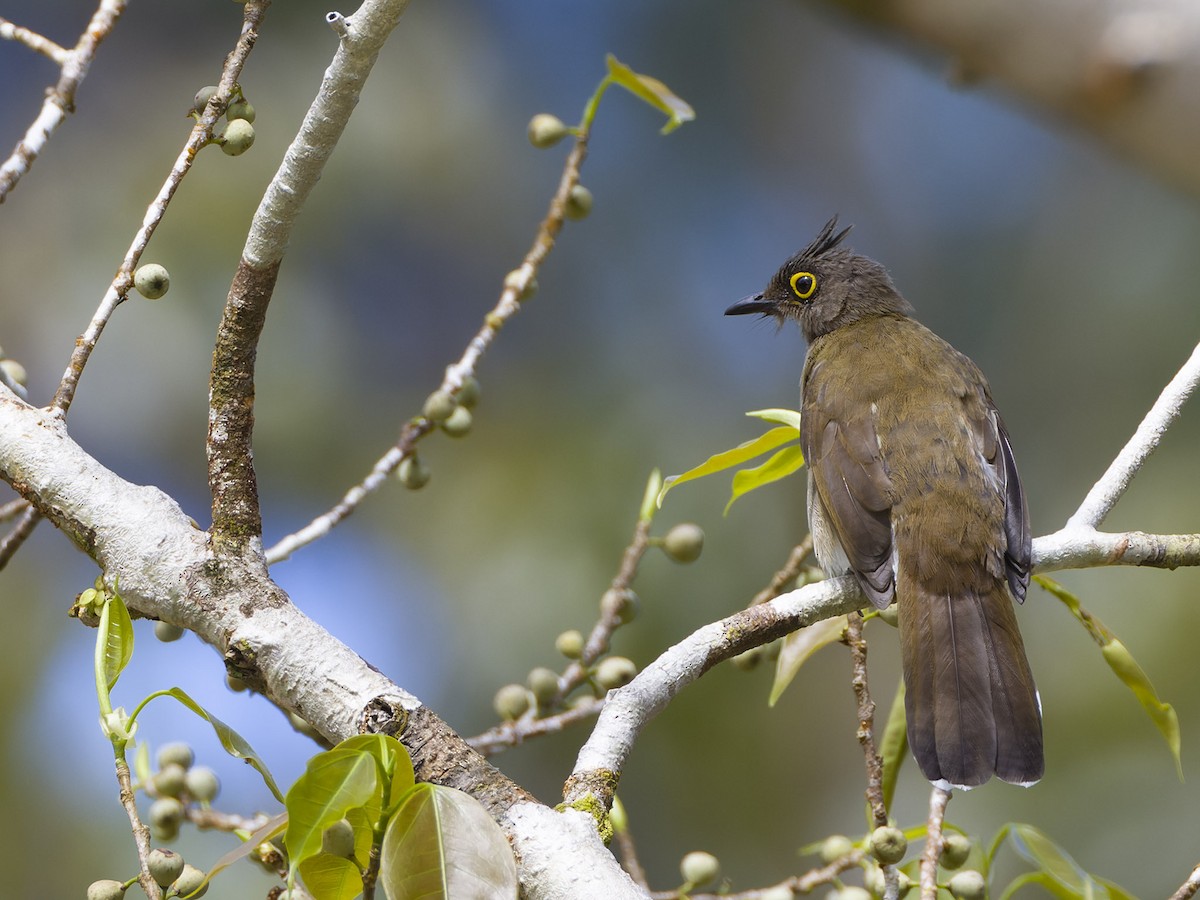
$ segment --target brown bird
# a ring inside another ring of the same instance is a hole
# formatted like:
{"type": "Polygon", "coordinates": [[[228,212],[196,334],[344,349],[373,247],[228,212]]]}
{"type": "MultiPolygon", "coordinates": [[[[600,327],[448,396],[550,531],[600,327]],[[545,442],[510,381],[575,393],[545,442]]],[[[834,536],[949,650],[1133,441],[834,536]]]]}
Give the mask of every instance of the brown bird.
{"type": "Polygon", "coordinates": [[[881,609],[897,601],[910,747],[924,775],[935,784],[968,788],[992,777],[1028,786],[1041,778],[1044,768],[1040,704],[1011,601],[1023,602],[1030,576],[1031,536],[1027,506],[1007,434],[983,375],[973,362],[909,316],[912,310],[880,264],[840,246],[850,228],[837,231],[835,216],[811,244],[787,261],[760,294],[745,297],[727,309],[726,315],[753,313],[798,323],[809,346],[801,382],[801,444],[808,468],[808,516],[818,562],[828,575],[853,574],[869,601],[881,609]]]}

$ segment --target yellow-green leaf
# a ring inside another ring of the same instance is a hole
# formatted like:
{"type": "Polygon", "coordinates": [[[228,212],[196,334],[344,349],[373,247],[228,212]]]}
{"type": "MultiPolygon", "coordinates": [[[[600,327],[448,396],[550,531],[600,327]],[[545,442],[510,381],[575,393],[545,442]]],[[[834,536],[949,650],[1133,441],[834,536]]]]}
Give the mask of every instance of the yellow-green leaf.
{"type": "Polygon", "coordinates": [[[668,491],[677,485],[700,478],[737,466],[793,440],[798,439],[799,431],[791,426],[780,426],[772,429],[754,439],[743,443],[732,449],[713,455],[701,464],[679,475],[670,476],[665,479],[657,501],[660,508],[668,491]]]}
{"type": "Polygon", "coordinates": [[[843,615],[823,620],[797,630],[786,636],[777,661],[775,677],[769,699],[769,705],[773,706],[793,679],[805,661],[822,648],[838,641],[845,630],[848,620],[847,616],[843,615]]]}
{"type": "Polygon", "coordinates": [[[884,805],[890,812],[900,770],[908,755],[907,726],[905,706],[905,685],[901,678],[895,695],[878,749],[883,762],[882,787],[884,805]]]}
{"type": "Polygon", "coordinates": [[[1102,655],[1117,676],[1133,693],[1162,735],[1168,746],[1176,764],[1178,777],[1183,780],[1181,753],[1181,738],[1178,717],[1172,706],[1159,698],[1147,675],[1122,642],[1115,638],[1102,647],[1102,655]]]}
{"type": "Polygon", "coordinates": [[[675,94],[664,84],[656,78],[638,73],[616,59],[611,53],[606,58],[609,74],[609,79],[668,116],[668,121],[661,131],[665,135],[685,122],[693,120],[695,115],[691,106],[675,94]]]}
{"type": "Polygon", "coordinates": [[[734,502],[746,493],[783,478],[804,467],[804,458],[801,448],[797,445],[783,448],[770,457],[766,462],[759,466],[737,472],[733,478],[731,496],[724,510],[726,515],[734,502]]]}
{"type": "Polygon", "coordinates": [[[134,633],[131,618],[123,600],[114,589],[110,594],[101,615],[101,634],[97,637],[103,639],[104,643],[98,662],[102,667],[105,684],[110,691],[131,658],[134,645],[134,633]]]}
{"type": "Polygon", "coordinates": [[[1039,883],[1057,897],[1084,900],[1125,900],[1131,896],[1117,885],[1092,875],[1081,868],[1067,852],[1034,826],[1020,823],[1013,823],[1006,826],[1009,839],[1017,853],[1033,865],[1050,880],[1039,883]]]}
{"type": "Polygon", "coordinates": [[[361,874],[355,864],[349,859],[333,856],[327,853],[319,853],[303,860],[298,867],[298,873],[305,886],[316,900],[353,900],[363,893],[363,883],[361,874]]]}
{"type": "Polygon", "coordinates": [[[318,754],[309,760],[306,770],[287,792],[286,803],[289,819],[285,842],[293,870],[305,859],[320,851],[323,830],[346,815],[347,810],[365,805],[379,787],[375,762],[371,755],[359,749],[335,749],[318,754]]]}
{"type": "Polygon", "coordinates": [[[778,408],[769,408],[746,412],[747,416],[756,417],[766,421],[789,426],[795,429],[798,438],[800,426],[800,411],[778,408]]]}
{"type": "Polygon", "coordinates": [[[241,844],[220,857],[207,872],[205,883],[211,881],[219,872],[255,852],[260,845],[273,839],[282,834],[286,827],[288,818],[286,813],[281,813],[272,817],[241,844]]]}

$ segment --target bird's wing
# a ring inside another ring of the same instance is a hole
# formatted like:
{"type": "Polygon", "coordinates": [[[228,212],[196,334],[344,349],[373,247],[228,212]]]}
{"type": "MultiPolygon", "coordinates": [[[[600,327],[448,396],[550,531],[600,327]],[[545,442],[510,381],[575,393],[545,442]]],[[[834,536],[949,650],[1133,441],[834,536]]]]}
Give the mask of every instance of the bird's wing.
{"type": "Polygon", "coordinates": [[[1007,542],[1005,561],[1007,579],[1014,598],[1020,603],[1024,600],[1031,571],[1031,552],[1032,536],[1028,509],[1024,492],[1017,470],[1008,434],[1002,419],[988,397],[989,422],[993,430],[995,451],[988,459],[1002,487],[1005,505],[1004,529],[1007,542]]]}
{"type": "Polygon", "coordinates": [[[839,391],[822,389],[822,363],[818,361],[807,370],[801,413],[801,445],[811,473],[810,483],[818,494],[820,505],[849,562],[850,568],[867,596],[876,607],[885,608],[894,600],[894,572],[891,522],[892,484],[883,464],[877,438],[873,411],[869,408],[852,409],[839,399],[839,391]]]}

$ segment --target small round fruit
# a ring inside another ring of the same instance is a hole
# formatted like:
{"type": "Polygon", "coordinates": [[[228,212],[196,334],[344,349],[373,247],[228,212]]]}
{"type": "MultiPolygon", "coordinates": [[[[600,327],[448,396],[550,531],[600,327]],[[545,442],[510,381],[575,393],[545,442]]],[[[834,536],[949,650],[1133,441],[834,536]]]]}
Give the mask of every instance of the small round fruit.
{"type": "Polygon", "coordinates": [[[250,123],[255,121],[256,114],[253,105],[243,98],[230,104],[227,110],[226,115],[227,120],[243,120],[250,123]]]}
{"type": "Polygon", "coordinates": [[[195,95],[192,106],[188,113],[202,114],[211,99],[216,93],[218,89],[218,85],[209,85],[201,88],[195,95]]]}
{"type": "Polygon", "coordinates": [[[158,264],[151,263],[140,266],[135,272],[133,280],[134,286],[139,293],[148,300],[155,300],[160,299],[168,292],[170,285],[170,277],[166,268],[158,264]]]}
{"type": "Polygon", "coordinates": [[[964,835],[956,833],[945,834],[943,841],[943,846],[940,863],[944,868],[952,870],[960,868],[968,860],[972,847],[970,839],[964,835]]]}
{"type": "Polygon", "coordinates": [[[580,184],[576,184],[571,189],[566,201],[565,214],[567,218],[575,220],[583,219],[590,214],[593,203],[593,196],[589,189],[580,184]]]}
{"type": "Polygon", "coordinates": [[[449,392],[442,390],[436,390],[427,397],[423,406],[423,415],[432,422],[442,422],[449,418],[459,406],[458,402],[449,392]]]}
{"type": "Polygon", "coordinates": [[[425,486],[431,478],[431,471],[416,454],[403,459],[397,469],[397,478],[405,487],[411,490],[417,490],[425,486]]]}
{"type": "Polygon", "coordinates": [[[228,689],[236,693],[245,692],[248,688],[246,682],[236,676],[226,673],[225,680],[228,689]]]}
{"type": "Polygon", "coordinates": [[[169,643],[181,639],[185,632],[183,628],[177,625],[162,621],[157,621],[154,626],[154,635],[160,642],[169,643]]]}
{"type": "Polygon", "coordinates": [[[468,409],[472,409],[478,404],[481,393],[480,385],[477,379],[473,376],[467,376],[463,381],[456,395],[458,404],[468,409]]]}
{"type": "Polygon", "coordinates": [[[322,833],[322,851],[331,855],[348,859],[353,857],[355,852],[355,836],[353,827],[347,819],[342,818],[325,829],[322,833]]]}
{"type": "Polygon", "coordinates": [[[602,597],[601,604],[601,610],[604,615],[610,615],[614,617],[622,624],[628,624],[636,617],[640,602],[636,593],[629,589],[609,588],[602,597]]]}
{"type": "Polygon", "coordinates": [[[843,835],[837,834],[828,837],[822,842],[819,852],[820,857],[824,863],[828,864],[844,857],[854,850],[854,845],[850,838],[843,835]]]}
{"type": "Polygon", "coordinates": [[[867,889],[857,886],[844,886],[839,890],[829,895],[834,900],[875,900],[867,889]]]}
{"type": "Polygon", "coordinates": [[[872,832],[869,842],[870,851],[882,864],[896,864],[902,860],[907,851],[907,841],[902,830],[893,826],[880,826],[872,832]]]}
{"type": "Polygon", "coordinates": [[[566,125],[557,117],[551,114],[541,113],[533,116],[528,124],[527,133],[530,144],[540,149],[548,148],[558,143],[568,132],[566,125]]]}
{"type": "Polygon", "coordinates": [[[208,889],[209,885],[205,883],[205,872],[189,864],[185,864],[182,874],[174,883],[173,887],[178,897],[188,897],[192,900],[204,896],[208,889]]]}
{"type": "Polygon", "coordinates": [[[252,125],[244,119],[236,119],[228,122],[222,134],[221,141],[221,149],[226,155],[235,156],[243,154],[253,145],[255,138],[255,131],[252,125]]]}
{"type": "Polygon", "coordinates": [[[176,852],[165,848],[156,848],[151,850],[147,857],[147,868],[157,884],[164,888],[172,884],[182,873],[185,863],[183,856],[176,852]]]}
{"type": "Polygon", "coordinates": [[[975,870],[964,870],[954,875],[947,884],[952,895],[959,900],[982,900],[986,895],[986,882],[982,874],[975,870]]]}
{"type": "Polygon", "coordinates": [[[165,797],[154,801],[150,807],[148,816],[155,840],[164,841],[172,840],[179,834],[179,828],[184,816],[184,806],[178,799],[171,797],[165,797]]]}
{"type": "Polygon", "coordinates": [[[702,529],[697,525],[690,523],[681,523],[669,529],[662,539],[662,549],[672,560],[682,563],[689,563],[699,558],[703,549],[704,534],[702,529]]]}
{"type": "Polygon", "coordinates": [[[720,874],[720,862],[713,854],[702,851],[691,851],[683,857],[680,864],[680,872],[685,881],[692,886],[704,885],[716,880],[720,874]]]}
{"type": "Polygon", "coordinates": [[[609,690],[623,686],[633,680],[637,673],[637,666],[627,658],[619,656],[610,656],[601,661],[596,668],[594,677],[598,685],[605,690],[609,690]]]}
{"type": "Polygon", "coordinates": [[[175,763],[185,769],[189,768],[194,762],[194,752],[190,745],[184,742],[173,742],[162,745],[156,756],[156,760],[160,769],[175,763]]]}
{"type": "Polygon", "coordinates": [[[530,709],[531,705],[529,693],[523,685],[510,684],[502,687],[498,690],[494,698],[493,704],[495,712],[503,719],[510,721],[518,719],[530,709]]]}
{"type": "Polygon", "coordinates": [[[761,893],[759,900],[795,900],[795,895],[791,888],[784,884],[769,887],[761,893]]]}
{"type": "Polygon", "coordinates": [[[473,420],[472,414],[466,407],[458,406],[448,418],[440,423],[442,430],[451,437],[462,437],[470,431],[473,420]]]}
{"type": "Polygon", "coordinates": [[[569,659],[580,659],[585,646],[585,639],[580,631],[572,629],[558,635],[555,641],[556,650],[565,657],[569,659]]]}
{"type": "Polygon", "coordinates": [[[184,790],[187,771],[177,763],[170,763],[161,768],[153,777],[153,787],[159,796],[170,797],[179,797],[184,790]]]}
{"type": "Polygon", "coordinates": [[[206,766],[195,766],[187,771],[185,780],[187,793],[194,800],[207,803],[215,799],[220,789],[220,780],[214,771],[206,766]]]}
{"type": "Polygon", "coordinates": [[[10,381],[22,387],[27,387],[28,377],[27,371],[23,365],[18,361],[14,359],[4,359],[0,361],[0,366],[10,381]]]}
{"type": "Polygon", "coordinates": [[[96,880],[88,886],[86,896],[87,900],[121,900],[125,895],[125,888],[122,882],[110,879],[96,880]]]}
{"type": "Polygon", "coordinates": [[[547,667],[535,667],[527,677],[527,684],[536,701],[541,705],[549,704],[558,695],[559,687],[559,682],[557,673],[547,667]]]}

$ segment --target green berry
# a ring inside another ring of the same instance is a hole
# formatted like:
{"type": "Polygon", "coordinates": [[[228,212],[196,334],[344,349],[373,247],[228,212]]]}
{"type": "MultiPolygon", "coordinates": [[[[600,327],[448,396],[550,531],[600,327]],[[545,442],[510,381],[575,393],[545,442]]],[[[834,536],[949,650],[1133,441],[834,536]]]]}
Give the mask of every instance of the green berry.
{"type": "Polygon", "coordinates": [[[952,870],[960,868],[967,860],[972,848],[970,839],[964,835],[956,833],[951,833],[944,836],[942,853],[940,859],[940,863],[944,868],[952,870]]]}
{"type": "Polygon", "coordinates": [[[171,797],[164,797],[154,801],[150,806],[148,818],[155,838],[161,841],[171,841],[179,834],[179,828],[184,816],[184,806],[178,799],[171,797]]]}
{"type": "Polygon", "coordinates": [[[423,406],[423,415],[429,420],[436,423],[444,421],[450,417],[458,407],[459,403],[449,392],[442,390],[436,390],[427,397],[423,406]]]}
{"type": "Polygon", "coordinates": [[[829,895],[832,900],[874,900],[870,892],[864,888],[856,886],[845,886],[829,895]]]}
{"type": "Polygon", "coordinates": [[[180,742],[173,742],[162,745],[159,750],[156,757],[157,763],[160,769],[172,764],[176,764],[185,769],[189,768],[194,763],[194,752],[188,743],[180,742]]]}
{"type": "Polygon", "coordinates": [[[0,366],[9,380],[21,387],[26,387],[28,380],[27,370],[21,363],[13,359],[4,359],[0,361],[0,366]]]}
{"type": "Polygon", "coordinates": [[[883,864],[896,864],[902,860],[907,851],[907,840],[901,830],[893,826],[880,826],[873,831],[869,841],[870,852],[883,864]]]}
{"type": "Polygon", "coordinates": [[[448,418],[440,423],[442,430],[451,437],[462,437],[470,431],[473,419],[471,412],[466,407],[458,406],[448,418]]]}
{"type": "Polygon", "coordinates": [[[575,220],[583,219],[590,214],[593,203],[593,196],[587,188],[580,184],[576,184],[571,189],[566,201],[565,214],[567,218],[575,220]]]}
{"type": "Polygon", "coordinates": [[[759,900],[795,900],[795,895],[791,888],[784,884],[769,887],[761,893],[759,900]]]}
{"type": "Polygon", "coordinates": [[[704,885],[716,880],[720,874],[720,864],[718,859],[710,853],[699,851],[691,851],[683,857],[680,864],[680,871],[685,882],[694,887],[704,885]]]}
{"type": "Polygon", "coordinates": [[[822,842],[819,852],[820,857],[824,863],[828,864],[844,857],[854,850],[854,845],[850,838],[843,835],[838,834],[829,836],[822,842]]]}
{"type": "Polygon", "coordinates": [[[156,300],[161,298],[168,292],[170,285],[170,277],[166,268],[158,264],[151,263],[139,267],[135,272],[133,278],[134,287],[145,299],[156,300]]]}
{"type": "Polygon", "coordinates": [[[411,490],[417,490],[423,487],[430,481],[431,471],[415,453],[403,459],[397,469],[396,475],[399,481],[407,488],[411,490]]]}
{"type": "Polygon", "coordinates": [[[952,895],[959,900],[982,900],[986,895],[986,882],[982,874],[975,870],[964,870],[954,875],[947,884],[952,895]]]}
{"type": "Polygon", "coordinates": [[[548,148],[558,143],[568,133],[568,129],[558,117],[550,114],[542,113],[532,116],[527,128],[528,139],[533,146],[540,149],[548,148]]]}
{"type": "Polygon", "coordinates": [[[154,627],[154,636],[161,642],[167,643],[176,641],[182,638],[185,632],[183,628],[174,624],[162,621],[156,621],[154,627]]]}
{"type": "Polygon", "coordinates": [[[551,702],[558,695],[559,681],[557,673],[547,667],[537,667],[530,672],[527,678],[527,685],[539,705],[545,705],[551,702]]]}
{"type": "Polygon", "coordinates": [[[579,659],[582,655],[585,645],[585,639],[580,631],[572,629],[559,634],[555,641],[556,650],[565,657],[569,659],[579,659]]]}
{"type": "Polygon", "coordinates": [[[230,104],[227,110],[226,115],[227,120],[243,120],[249,123],[254,123],[256,115],[253,105],[243,98],[230,104]]]}
{"type": "Polygon", "coordinates": [[[629,683],[637,675],[637,666],[628,658],[617,656],[610,656],[601,661],[596,668],[594,677],[598,685],[605,690],[617,688],[629,683]]]}
{"type": "Polygon", "coordinates": [[[478,380],[473,376],[467,376],[463,381],[456,395],[457,400],[459,405],[472,410],[479,402],[481,390],[478,380]]]}
{"type": "Polygon", "coordinates": [[[173,888],[179,897],[200,898],[207,892],[209,885],[205,883],[205,872],[189,864],[185,864],[182,873],[174,883],[173,888]]]}
{"type": "Polygon", "coordinates": [[[121,900],[125,895],[125,887],[122,882],[109,879],[95,881],[89,885],[86,895],[87,900],[121,900]]]}
{"type": "Polygon", "coordinates": [[[609,588],[602,597],[601,604],[601,611],[603,615],[615,617],[621,624],[627,624],[636,617],[640,603],[638,596],[630,589],[609,588]]]}
{"type": "Polygon", "coordinates": [[[218,89],[218,85],[209,85],[201,88],[195,95],[189,114],[202,114],[209,102],[216,93],[218,89]]]}
{"type": "Polygon", "coordinates": [[[702,529],[697,525],[690,523],[683,523],[670,528],[662,540],[662,550],[673,560],[680,563],[689,563],[700,557],[703,548],[704,534],[702,529]]]}
{"type": "Polygon", "coordinates": [[[228,122],[219,140],[223,152],[227,155],[238,156],[244,153],[253,145],[255,138],[255,131],[252,125],[244,119],[235,119],[228,122]]]}
{"type": "Polygon", "coordinates": [[[225,681],[228,689],[236,693],[244,692],[248,689],[248,685],[241,679],[226,672],[225,681]]]}
{"type": "Polygon", "coordinates": [[[161,768],[153,777],[153,784],[155,792],[160,796],[169,797],[178,797],[182,794],[185,787],[186,776],[187,772],[182,765],[175,763],[170,763],[161,768]]]}
{"type": "Polygon", "coordinates": [[[151,876],[157,884],[164,888],[172,884],[182,873],[185,863],[183,856],[173,850],[162,848],[155,848],[150,851],[147,858],[147,867],[151,876]]]}
{"type": "Polygon", "coordinates": [[[331,855],[348,859],[353,858],[355,851],[355,835],[353,827],[347,819],[342,818],[325,829],[322,833],[322,851],[331,855]]]}
{"type": "Polygon", "coordinates": [[[220,789],[220,780],[214,771],[206,766],[194,766],[187,771],[185,782],[188,795],[195,801],[207,803],[215,799],[220,789]]]}
{"type": "Polygon", "coordinates": [[[504,686],[498,690],[494,698],[493,704],[495,712],[503,719],[510,721],[515,721],[525,714],[531,707],[531,702],[529,693],[523,685],[510,684],[504,686]]]}

